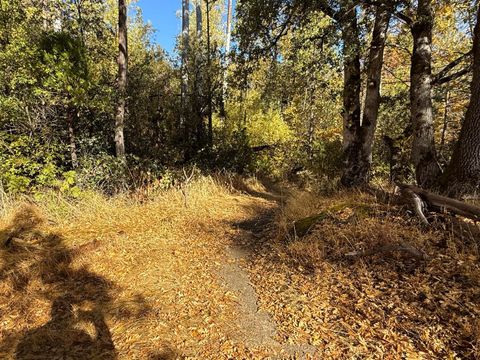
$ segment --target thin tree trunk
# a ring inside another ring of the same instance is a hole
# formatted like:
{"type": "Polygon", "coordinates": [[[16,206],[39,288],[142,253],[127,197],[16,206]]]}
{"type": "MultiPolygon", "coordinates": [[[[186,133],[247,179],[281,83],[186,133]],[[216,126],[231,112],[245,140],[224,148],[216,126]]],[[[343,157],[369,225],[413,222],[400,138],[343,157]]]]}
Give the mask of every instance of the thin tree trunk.
{"type": "Polygon", "coordinates": [[[78,159],[76,147],[75,133],[74,126],[74,121],[75,113],[74,109],[70,108],[68,109],[67,110],[67,121],[69,137],[69,144],[71,159],[72,168],[74,168],[74,169],[78,167],[78,159]]]}
{"type": "Polygon", "coordinates": [[[189,0],[182,0],[182,38],[181,61],[181,101],[180,124],[184,131],[185,138],[184,139],[185,143],[189,142],[188,141],[188,127],[187,120],[189,111],[188,110],[188,66],[189,40],[189,0]]]}
{"type": "Polygon", "coordinates": [[[226,56],[225,63],[225,67],[223,77],[223,89],[222,87],[223,102],[225,102],[227,91],[228,84],[227,79],[228,73],[229,59],[229,55],[231,47],[231,35],[232,19],[233,7],[232,0],[227,0],[227,18],[226,37],[226,41],[225,52],[226,56]]]}
{"type": "Polygon", "coordinates": [[[46,31],[48,30],[48,15],[47,0],[42,0],[42,14],[43,26],[43,30],[46,31]]]}
{"type": "Polygon", "coordinates": [[[478,192],[480,184],[480,6],[477,11],[477,22],[474,30],[473,51],[474,60],[473,73],[473,77],[471,87],[471,96],[470,101],[461,130],[459,139],[457,143],[445,177],[444,185],[452,194],[457,195],[478,192]]]}
{"type": "Polygon", "coordinates": [[[314,83],[316,82],[312,81],[313,86],[309,89],[306,89],[306,92],[304,108],[306,108],[308,103],[308,117],[307,140],[307,151],[308,159],[310,162],[313,160],[314,152],[314,145],[315,123],[315,116],[314,112],[315,106],[315,99],[314,97],[316,89],[314,83]]]}
{"type": "Polygon", "coordinates": [[[448,127],[448,118],[449,114],[450,98],[450,93],[449,89],[446,90],[445,99],[445,104],[443,124],[442,132],[441,137],[440,148],[443,152],[445,145],[446,134],[448,127]]]}
{"type": "Polygon", "coordinates": [[[75,5],[77,9],[77,14],[78,18],[77,22],[79,27],[80,36],[82,44],[83,45],[85,45],[84,27],[83,20],[82,11],[82,7],[81,0],[76,0],[75,3],[75,5]]]}
{"type": "MultiPolygon", "coordinates": [[[[369,62],[367,71],[368,79],[363,117],[361,122],[360,89],[361,85],[360,70],[360,48],[359,35],[356,14],[354,8],[344,16],[345,22],[343,31],[344,51],[344,90],[343,94],[344,106],[343,116],[344,120],[344,145],[345,167],[341,181],[344,186],[360,186],[368,183],[372,159],[372,149],[380,102],[380,88],[384,49],[391,11],[382,7],[377,10],[369,56],[369,62]]],[[[352,8],[352,3],[347,1],[345,8],[352,8]]]]}
{"type": "Polygon", "coordinates": [[[124,129],[126,110],[127,81],[128,61],[127,25],[127,9],[126,0],[119,0],[118,5],[119,12],[118,27],[119,52],[118,57],[118,97],[117,112],[115,126],[115,137],[116,153],[117,157],[122,158],[125,156],[124,129]]]}
{"type": "Polygon", "coordinates": [[[366,92],[362,122],[362,131],[364,135],[361,164],[365,163],[367,174],[362,176],[368,181],[370,176],[370,172],[372,161],[372,150],[377,122],[381,98],[380,93],[382,72],[384,56],[384,51],[387,35],[392,9],[388,8],[378,8],[376,15],[370,48],[369,57],[369,61],[367,71],[367,81],[366,92]]]}
{"type": "Polygon", "coordinates": [[[206,0],[207,32],[207,84],[208,90],[207,88],[208,95],[207,93],[208,99],[208,144],[211,148],[213,144],[213,124],[212,117],[213,113],[212,98],[212,94],[211,63],[211,46],[210,31],[211,33],[210,24],[210,0],[206,0]]]}
{"type": "Polygon", "coordinates": [[[412,24],[411,29],[413,37],[413,50],[411,62],[411,86],[410,90],[411,110],[411,119],[414,131],[412,150],[412,160],[415,168],[417,184],[424,187],[431,187],[437,179],[441,171],[437,158],[435,147],[433,115],[431,92],[432,92],[432,78],[431,69],[433,14],[431,4],[431,0],[419,0],[416,21],[412,24]]]}
{"type": "Polygon", "coordinates": [[[197,120],[196,128],[197,138],[197,149],[201,149],[205,144],[205,131],[203,111],[204,107],[204,98],[203,93],[204,79],[203,72],[204,68],[202,68],[203,64],[202,38],[203,30],[203,24],[201,4],[201,0],[197,0],[196,7],[196,23],[197,31],[196,35],[198,44],[200,44],[199,49],[195,57],[196,61],[195,98],[195,109],[197,120]]]}

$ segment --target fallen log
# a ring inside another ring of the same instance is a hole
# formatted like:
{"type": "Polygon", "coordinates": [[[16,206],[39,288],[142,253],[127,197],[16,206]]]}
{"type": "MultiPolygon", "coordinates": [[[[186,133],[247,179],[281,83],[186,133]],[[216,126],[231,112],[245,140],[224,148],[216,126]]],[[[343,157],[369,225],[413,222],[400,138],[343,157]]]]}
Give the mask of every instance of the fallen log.
{"type": "Polygon", "coordinates": [[[447,212],[467,218],[476,221],[480,221],[480,207],[473,205],[454,199],[436,194],[425,190],[413,185],[401,184],[397,184],[405,197],[410,199],[414,204],[414,207],[417,214],[421,219],[423,223],[429,224],[423,213],[422,208],[424,203],[426,204],[429,210],[441,213],[445,213],[447,212]]]}
{"type": "Polygon", "coordinates": [[[298,220],[294,222],[292,227],[290,233],[293,237],[302,237],[306,235],[315,225],[326,218],[330,217],[330,212],[322,212],[322,213],[305,218],[298,220]]]}

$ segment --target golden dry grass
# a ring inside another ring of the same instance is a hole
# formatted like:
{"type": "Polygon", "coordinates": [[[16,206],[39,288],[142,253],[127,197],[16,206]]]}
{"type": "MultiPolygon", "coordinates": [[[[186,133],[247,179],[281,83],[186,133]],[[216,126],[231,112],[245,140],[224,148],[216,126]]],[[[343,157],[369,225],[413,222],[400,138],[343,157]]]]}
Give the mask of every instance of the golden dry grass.
{"type": "Polygon", "coordinates": [[[269,194],[256,181],[245,181],[239,177],[217,178],[203,177],[181,188],[154,195],[142,193],[108,199],[93,192],[73,202],[51,192],[34,204],[24,199],[22,203],[7,201],[0,227],[0,358],[29,359],[251,359],[272,358],[275,348],[249,348],[243,340],[237,294],[226,287],[218,275],[219,267],[231,260],[225,253],[225,247],[234,244],[250,251],[250,257],[243,264],[257,292],[260,309],[268,312],[276,322],[278,343],[315,346],[314,359],[408,359],[479,358],[480,334],[479,231],[473,224],[437,220],[431,228],[424,229],[400,207],[386,204],[365,193],[341,193],[328,197],[306,192],[293,192],[285,204],[282,196],[269,194]],[[343,256],[349,252],[370,249],[395,242],[405,242],[428,254],[428,261],[419,261],[400,253],[384,254],[348,259],[343,256]],[[288,231],[293,221],[322,212],[329,213],[305,238],[293,239],[288,231]]]}
{"type": "Polygon", "coordinates": [[[237,230],[228,225],[250,215],[248,208],[259,200],[233,193],[210,178],[203,178],[189,185],[188,191],[173,190],[160,194],[148,201],[139,201],[135,196],[107,199],[97,194],[90,194],[72,203],[54,194],[48,195],[41,202],[13,207],[0,222],[2,245],[8,239],[8,244],[1,247],[0,260],[0,358],[32,359],[36,358],[109,359],[166,359],[179,357],[204,358],[228,358],[246,351],[242,343],[235,340],[238,330],[236,296],[222,285],[217,276],[217,267],[224,259],[224,248],[228,238],[237,230]]]}

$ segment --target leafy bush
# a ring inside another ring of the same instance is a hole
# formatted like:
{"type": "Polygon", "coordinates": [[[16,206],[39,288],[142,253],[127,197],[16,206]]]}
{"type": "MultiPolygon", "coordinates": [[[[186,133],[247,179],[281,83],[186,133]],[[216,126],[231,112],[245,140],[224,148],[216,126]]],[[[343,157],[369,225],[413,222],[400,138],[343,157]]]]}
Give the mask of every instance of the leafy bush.
{"type": "Polygon", "coordinates": [[[170,173],[161,165],[156,161],[145,159],[141,159],[135,156],[128,155],[124,161],[106,153],[101,153],[96,155],[91,155],[80,159],[80,165],[78,173],[78,185],[84,189],[92,189],[99,190],[107,194],[114,194],[119,192],[132,190],[144,186],[148,186],[160,179],[161,183],[161,187],[167,188],[172,181],[170,178],[170,173]]]}
{"type": "Polygon", "coordinates": [[[0,132],[0,179],[6,191],[10,193],[15,193],[26,192],[35,193],[45,188],[55,188],[67,193],[71,192],[75,194],[75,173],[63,165],[67,163],[66,158],[66,148],[62,144],[54,143],[43,143],[38,138],[25,135],[13,135],[0,132]]]}

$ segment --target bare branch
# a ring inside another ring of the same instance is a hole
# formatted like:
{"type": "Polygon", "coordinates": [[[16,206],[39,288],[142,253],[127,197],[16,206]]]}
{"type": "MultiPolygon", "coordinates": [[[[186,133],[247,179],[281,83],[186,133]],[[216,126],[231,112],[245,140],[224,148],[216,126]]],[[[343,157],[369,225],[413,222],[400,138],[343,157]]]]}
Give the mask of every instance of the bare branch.
{"type": "Polygon", "coordinates": [[[434,85],[439,85],[448,82],[466,74],[472,70],[472,66],[471,65],[453,74],[447,76],[448,72],[457,66],[468,57],[470,57],[473,51],[467,52],[451,62],[435,75],[433,76],[432,83],[434,85]]]}

